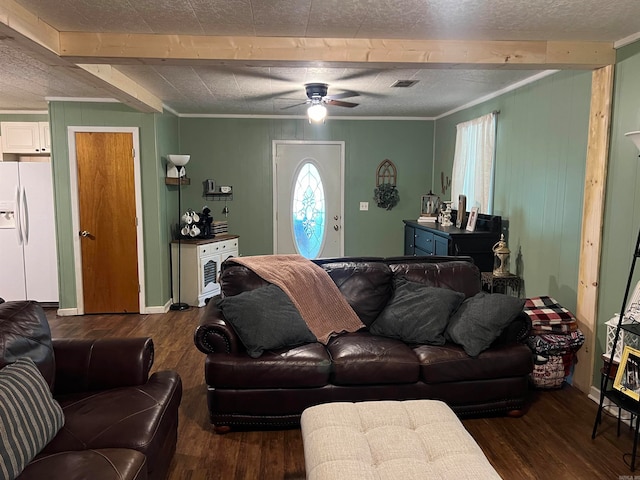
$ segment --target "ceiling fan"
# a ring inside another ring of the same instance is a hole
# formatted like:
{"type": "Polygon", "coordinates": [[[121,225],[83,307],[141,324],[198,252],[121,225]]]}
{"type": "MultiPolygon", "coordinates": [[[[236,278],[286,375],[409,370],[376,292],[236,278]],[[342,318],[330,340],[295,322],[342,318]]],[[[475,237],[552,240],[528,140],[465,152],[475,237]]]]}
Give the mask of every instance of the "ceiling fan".
{"type": "Polygon", "coordinates": [[[307,101],[281,108],[284,109],[293,108],[305,104],[309,105],[308,112],[310,119],[317,121],[323,120],[326,115],[326,105],[338,106],[352,108],[360,104],[341,100],[341,99],[359,96],[359,92],[347,91],[334,95],[327,95],[328,89],[328,85],[324,83],[306,83],[305,88],[307,97],[307,101]],[[313,118],[314,111],[318,113],[318,118],[313,118]]]}

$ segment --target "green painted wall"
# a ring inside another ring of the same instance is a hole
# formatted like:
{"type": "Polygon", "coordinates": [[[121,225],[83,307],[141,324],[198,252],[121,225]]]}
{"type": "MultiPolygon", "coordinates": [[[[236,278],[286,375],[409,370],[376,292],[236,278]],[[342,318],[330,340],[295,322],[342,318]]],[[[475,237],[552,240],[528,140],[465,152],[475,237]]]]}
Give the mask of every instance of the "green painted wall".
{"type": "Polygon", "coordinates": [[[586,151],[591,89],[591,72],[566,71],[560,72],[481,104],[436,121],[436,149],[434,166],[435,192],[441,193],[440,173],[451,176],[455,143],[456,124],[499,109],[496,151],[494,212],[508,222],[508,243],[511,250],[511,271],[519,273],[523,277],[526,297],[549,295],[574,312],[576,303],[586,151]]]}
{"type": "MultiPolygon", "coordinates": [[[[305,120],[180,118],[180,153],[190,154],[191,158],[185,169],[192,185],[183,188],[183,210],[189,207],[200,211],[203,205],[209,206],[215,219],[223,219],[221,212],[225,202],[204,200],[202,182],[207,178],[213,178],[218,185],[233,185],[233,200],[229,202],[229,232],[240,235],[240,250],[242,255],[273,254],[272,187],[272,140],[325,140],[345,142],[345,255],[387,256],[403,254],[403,218],[418,218],[420,211],[420,196],[427,192],[432,182],[433,121],[359,121],[328,119],[324,125],[311,125],[305,120]],[[387,158],[394,162],[398,171],[399,205],[390,211],[377,208],[373,201],[377,166],[387,158]],[[370,201],[369,211],[359,211],[359,201],[370,201]]],[[[169,210],[169,222],[174,222],[177,214],[169,210]]]]}
{"type": "Polygon", "coordinates": [[[67,127],[78,126],[139,127],[142,188],[144,252],[145,271],[144,275],[146,306],[162,306],[170,299],[170,269],[168,253],[169,236],[166,221],[167,188],[164,182],[165,172],[161,154],[178,148],[177,119],[170,115],[149,114],[139,113],[123,105],[112,103],[101,104],[52,102],[50,108],[54,179],[57,212],[56,220],[58,243],[60,290],[60,308],[72,308],[77,307],[75,277],[75,264],[73,254],[73,237],[78,234],[72,230],[69,158],[67,127]]]}
{"type": "MultiPolygon", "coordinates": [[[[595,356],[596,362],[593,384],[599,386],[599,359],[606,346],[606,327],[604,323],[621,310],[622,302],[640,224],[640,168],[637,149],[631,141],[623,136],[627,132],[640,130],[640,41],[618,50],[615,76],[609,162],[607,178],[600,278],[599,285],[597,335],[595,356]]],[[[631,286],[631,292],[640,277],[637,273],[631,286]]]]}

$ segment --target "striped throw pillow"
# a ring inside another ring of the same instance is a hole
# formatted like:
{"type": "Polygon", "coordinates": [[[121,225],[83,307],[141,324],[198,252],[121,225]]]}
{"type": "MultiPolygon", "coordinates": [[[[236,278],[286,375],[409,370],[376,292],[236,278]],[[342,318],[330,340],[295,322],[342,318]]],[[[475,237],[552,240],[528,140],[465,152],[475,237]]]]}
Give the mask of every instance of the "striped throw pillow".
{"type": "Polygon", "coordinates": [[[0,370],[0,478],[14,479],[37,454],[49,443],[64,424],[64,415],[61,407],[53,398],[46,382],[33,361],[26,356],[0,370]]]}

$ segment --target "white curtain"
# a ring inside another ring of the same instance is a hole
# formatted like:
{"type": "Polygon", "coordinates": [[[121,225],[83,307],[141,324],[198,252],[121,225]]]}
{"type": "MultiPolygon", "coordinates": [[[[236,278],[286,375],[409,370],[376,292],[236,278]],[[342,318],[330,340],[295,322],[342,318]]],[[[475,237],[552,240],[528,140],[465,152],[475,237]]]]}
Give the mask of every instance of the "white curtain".
{"type": "Polygon", "coordinates": [[[497,113],[491,113],[483,116],[457,125],[456,139],[451,188],[453,208],[456,208],[459,195],[464,194],[467,198],[467,210],[474,206],[478,206],[480,213],[492,214],[493,208],[493,188],[496,124],[497,113]]]}

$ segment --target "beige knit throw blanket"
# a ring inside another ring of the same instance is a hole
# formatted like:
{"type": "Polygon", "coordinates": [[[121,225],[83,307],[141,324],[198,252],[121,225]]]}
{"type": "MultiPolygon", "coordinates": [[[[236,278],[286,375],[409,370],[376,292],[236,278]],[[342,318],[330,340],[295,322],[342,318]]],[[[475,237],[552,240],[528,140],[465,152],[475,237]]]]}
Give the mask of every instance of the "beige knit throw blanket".
{"type": "Polygon", "coordinates": [[[364,326],[326,271],[301,255],[264,255],[262,256],[234,257],[228,260],[245,266],[265,280],[280,287],[289,297],[298,310],[310,330],[317,338],[319,342],[326,344],[332,335],[343,332],[355,332],[364,326]]]}

